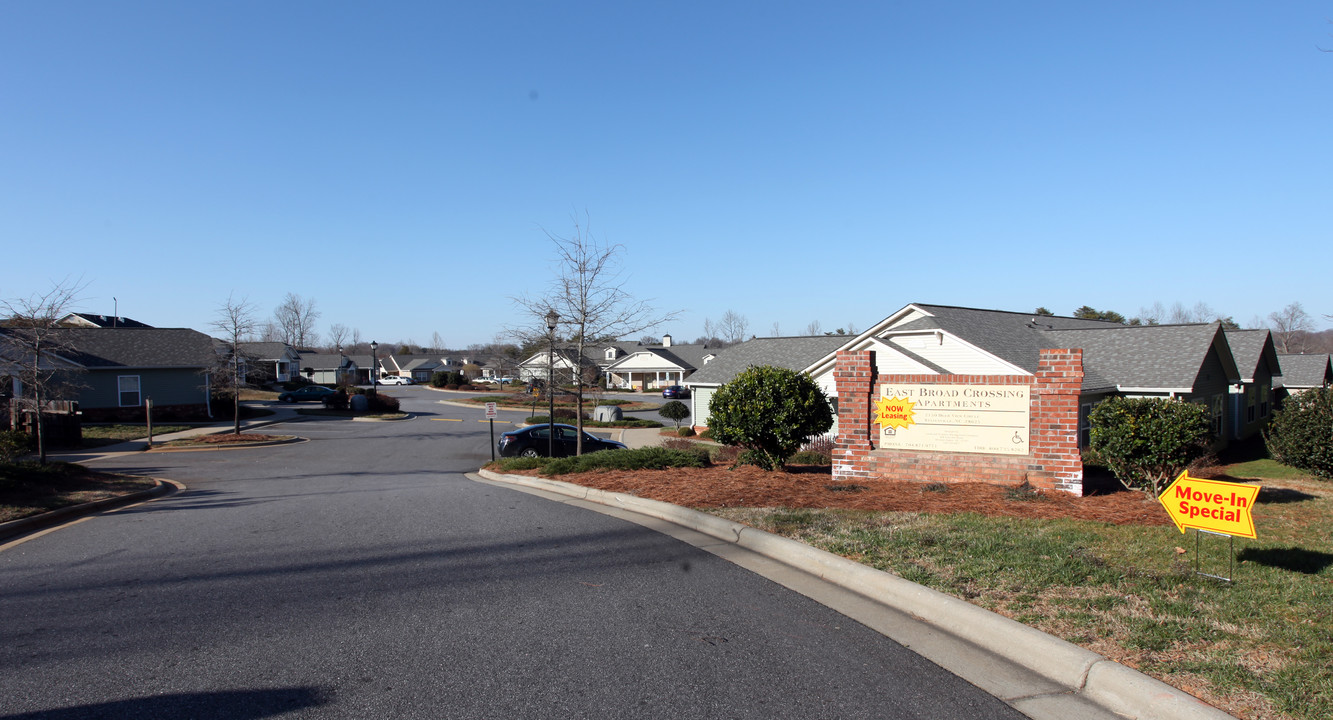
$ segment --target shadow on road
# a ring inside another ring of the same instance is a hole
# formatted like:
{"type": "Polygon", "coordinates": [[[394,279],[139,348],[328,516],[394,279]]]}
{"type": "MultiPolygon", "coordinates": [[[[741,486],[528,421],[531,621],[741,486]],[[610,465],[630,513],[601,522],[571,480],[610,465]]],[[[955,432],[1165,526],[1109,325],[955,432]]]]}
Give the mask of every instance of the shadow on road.
{"type": "Polygon", "coordinates": [[[270,717],[303,708],[323,705],[329,702],[328,693],[317,686],[255,690],[186,693],[152,696],[1,716],[0,720],[81,720],[92,718],[111,720],[159,717],[194,718],[201,720],[239,720],[270,717]]]}

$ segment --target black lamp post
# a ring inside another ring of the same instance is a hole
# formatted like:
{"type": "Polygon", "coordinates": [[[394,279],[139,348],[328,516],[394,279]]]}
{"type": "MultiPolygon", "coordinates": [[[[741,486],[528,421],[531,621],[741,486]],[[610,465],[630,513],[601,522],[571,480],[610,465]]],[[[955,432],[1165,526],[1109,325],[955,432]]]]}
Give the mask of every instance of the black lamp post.
{"type": "Polygon", "coordinates": [[[371,395],[375,395],[377,367],[377,353],[378,343],[373,340],[370,344],[372,351],[372,365],[370,369],[371,391],[371,395]]]}
{"type": "Polygon", "coordinates": [[[554,310],[550,310],[545,317],[549,335],[548,374],[547,390],[549,399],[548,428],[548,457],[553,457],[554,433],[554,387],[553,372],[554,350],[554,332],[558,322],[559,316],[554,310]]]}

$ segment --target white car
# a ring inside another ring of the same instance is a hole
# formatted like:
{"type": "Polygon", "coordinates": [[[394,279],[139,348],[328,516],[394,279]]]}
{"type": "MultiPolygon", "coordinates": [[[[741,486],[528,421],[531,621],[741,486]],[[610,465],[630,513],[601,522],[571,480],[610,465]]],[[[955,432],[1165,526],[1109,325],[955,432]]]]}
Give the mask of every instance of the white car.
{"type": "Polygon", "coordinates": [[[378,380],[378,383],[382,385],[413,385],[414,382],[411,378],[403,376],[387,376],[378,380]]]}

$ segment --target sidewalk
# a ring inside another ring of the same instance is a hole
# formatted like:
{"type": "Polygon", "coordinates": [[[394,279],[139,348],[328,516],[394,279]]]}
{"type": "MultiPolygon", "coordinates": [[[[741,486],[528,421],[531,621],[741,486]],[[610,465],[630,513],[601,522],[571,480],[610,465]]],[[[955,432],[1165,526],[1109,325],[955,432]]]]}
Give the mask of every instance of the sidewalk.
{"type": "MultiPolygon", "coordinates": [[[[119,456],[125,454],[142,452],[148,448],[148,437],[137,439],[100,447],[63,451],[48,451],[48,456],[61,461],[79,463],[119,456]]],[[[241,431],[246,432],[270,425],[302,419],[296,408],[281,405],[263,406],[273,411],[273,415],[241,420],[241,431]]],[[[218,421],[174,433],[162,434],[154,434],[153,441],[155,446],[169,441],[212,434],[230,432],[234,426],[233,420],[218,421]]]]}

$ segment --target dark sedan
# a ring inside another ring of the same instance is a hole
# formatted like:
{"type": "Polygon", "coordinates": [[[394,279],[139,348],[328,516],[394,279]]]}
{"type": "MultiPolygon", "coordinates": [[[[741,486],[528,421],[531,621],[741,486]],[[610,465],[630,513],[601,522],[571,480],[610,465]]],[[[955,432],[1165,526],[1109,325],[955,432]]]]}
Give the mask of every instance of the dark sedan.
{"type": "Polygon", "coordinates": [[[327,387],[311,385],[299,388],[299,389],[282,393],[278,396],[278,400],[284,402],[315,401],[323,401],[326,397],[334,395],[336,391],[327,387]]]}
{"type": "MultiPolygon", "coordinates": [[[[502,434],[497,444],[500,457],[546,457],[551,444],[550,426],[542,424],[527,427],[502,434]]],[[[576,444],[579,430],[575,427],[563,424],[554,424],[555,437],[552,450],[555,457],[573,456],[576,452],[576,444]]],[[[583,450],[585,454],[602,450],[619,449],[626,449],[625,445],[619,442],[599,438],[589,433],[583,432],[583,450]]]]}
{"type": "Polygon", "coordinates": [[[672,385],[663,389],[662,394],[663,398],[686,398],[690,396],[690,392],[688,388],[678,385],[672,385]]]}

